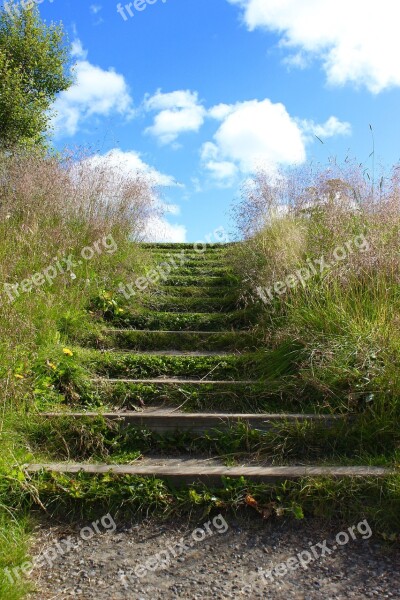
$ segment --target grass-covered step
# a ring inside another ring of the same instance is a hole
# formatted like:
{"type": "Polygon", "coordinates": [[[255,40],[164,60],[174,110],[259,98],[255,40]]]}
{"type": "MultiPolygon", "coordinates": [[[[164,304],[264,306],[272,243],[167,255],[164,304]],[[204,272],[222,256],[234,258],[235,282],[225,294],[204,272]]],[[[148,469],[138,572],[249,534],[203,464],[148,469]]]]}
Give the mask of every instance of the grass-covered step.
{"type": "Polygon", "coordinates": [[[237,285],[236,279],[228,274],[224,276],[216,276],[204,275],[200,276],[196,275],[181,275],[178,273],[168,276],[164,281],[165,284],[171,286],[194,286],[209,287],[233,286],[237,285]]]}
{"type": "Polygon", "coordinates": [[[151,290],[151,296],[178,296],[182,298],[199,298],[197,297],[205,298],[223,298],[234,302],[237,300],[238,294],[234,286],[213,286],[208,288],[199,286],[176,286],[160,285],[160,286],[151,290]]]}
{"type": "Polygon", "coordinates": [[[228,248],[231,244],[227,244],[211,243],[204,246],[200,243],[199,244],[193,243],[142,243],[141,247],[151,250],[166,250],[170,251],[191,250],[192,252],[198,250],[199,252],[205,247],[207,252],[214,251],[218,251],[223,250],[228,248]]]}
{"type": "Polygon", "coordinates": [[[29,474],[44,472],[70,474],[84,473],[93,475],[108,474],[156,478],[169,481],[173,486],[190,485],[200,482],[210,485],[220,485],[225,478],[245,479],[256,482],[272,484],[286,481],[310,478],[366,478],[370,477],[379,478],[388,477],[394,474],[392,469],[379,467],[363,466],[275,466],[245,465],[230,467],[225,466],[219,459],[210,460],[190,459],[183,457],[179,459],[171,458],[146,458],[129,465],[92,464],[82,463],[32,463],[25,466],[24,470],[29,474]]]}
{"type": "Polygon", "coordinates": [[[19,430],[24,432],[31,451],[40,460],[88,460],[112,462],[129,462],[145,455],[163,454],[170,456],[188,454],[199,456],[222,457],[230,464],[234,462],[268,460],[270,464],[311,464],[318,460],[318,465],[340,464],[347,467],[361,463],[369,466],[397,467],[392,455],[398,447],[400,433],[395,427],[382,433],[370,416],[357,417],[311,414],[285,414],[207,413],[201,412],[185,414],[171,407],[167,409],[156,407],[140,411],[121,411],[71,412],[70,410],[33,414],[21,422],[19,430]]]}
{"type": "Polygon", "coordinates": [[[235,298],[213,297],[212,298],[199,296],[194,298],[182,297],[178,295],[172,296],[151,296],[143,300],[143,305],[149,309],[164,312],[180,312],[184,313],[191,312],[201,313],[222,312],[228,312],[236,309],[237,301],[235,298]]]}
{"type": "Polygon", "coordinates": [[[219,267],[224,266],[225,262],[225,255],[220,252],[216,253],[212,253],[200,254],[197,253],[193,254],[185,252],[184,256],[180,253],[173,253],[175,252],[167,253],[156,253],[152,252],[151,255],[152,260],[158,263],[161,262],[167,261],[171,258],[176,260],[182,257],[185,265],[199,265],[212,266],[219,267]]]}
{"type": "MultiPolygon", "coordinates": [[[[121,515],[131,519],[133,515],[148,517],[186,515],[196,523],[207,514],[216,514],[223,508],[229,523],[229,514],[236,515],[238,510],[243,510],[253,519],[256,510],[263,516],[284,516],[288,519],[328,515],[345,523],[358,523],[367,517],[372,530],[392,535],[400,529],[399,505],[400,501],[400,475],[383,475],[384,471],[367,468],[361,472],[368,476],[360,476],[360,470],[341,472],[306,470],[307,476],[292,480],[287,479],[290,471],[278,471],[283,480],[272,485],[270,480],[262,484],[251,479],[226,477],[211,487],[203,483],[179,487],[169,485],[166,480],[123,473],[124,466],[118,465],[122,472],[111,474],[109,465],[91,469],[96,472],[87,473],[76,460],[73,468],[60,468],[60,461],[40,460],[15,466],[13,479],[27,497],[27,490],[32,490],[29,499],[31,508],[50,508],[52,514],[64,517],[66,513],[80,520],[83,514],[88,521],[108,513],[121,515]],[[56,463],[58,470],[51,470],[56,463]]],[[[153,463],[159,466],[179,468],[180,458],[166,464],[164,460],[153,463]]],[[[185,456],[184,465],[188,467],[200,464],[185,456]]],[[[143,465],[147,470],[150,463],[141,461],[132,466],[143,465]]],[[[201,463],[205,466],[215,466],[208,460],[201,463]]]]}
{"type": "Polygon", "coordinates": [[[195,433],[203,433],[214,430],[225,430],[239,424],[251,429],[262,431],[269,431],[283,425],[311,423],[330,427],[339,421],[345,421],[342,415],[296,414],[287,413],[283,414],[225,413],[218,412],[212,413],[185,413],[177,411],[173,408],[167,409],[154,408],[141,411],[109,412],[51,412],[41,413],[40,417],[45,420],[70,419],[77,423],[83,419],[93,421],[100,417],[108,421],[115,422],[121,427],[131,426],[162,434],[171,433],[178,431],[189,431],[195,433]]]}
{"type": "Polygon", "coordinates": [[[220,331],[234,329],[249,329],[254,318],[254,311],[239,310],[228,313],[186,313],[145,311],[139,312],[130,312],[127,310],[122,313],[110,317],[110,321],[117,327],[125,327],[135,329],[166,330],[177,330],[220,331]]]}
{"type": "Polygon", "coordinates": [[[118,378],[151,379],[159,377],[199,379],[218,380],[250,379],[249,374],[257,359],[258,355],[248,354],[239,355],[199,354],[190,355],[184,354],[148,354],[144,353],[138,354],[130,352],[115,352],[111,351],[101,352],[94,350],[81,351],[78,356],[81,360],[81,364],[90,371],[100,376],[112,379],[118,378]],[[247,373],[247,377],[243,377],[243,373],[247,373]]]}
{"type": "Polygon", "coordinates": [[[183,276],[210,277],[210,276],[217,277],[223,277],[228,276],[230,271],[227,267],[221,266],[195,265],[186,265],[179,267],[176,271],[176,275],[183,276]]]}
{"type": "MultiPolygon", "coordinates": [[[[189,350],[146,350],[143,354],[151,356],[174,356],[197,357],[210,356],[227,357],[232,356],[233,352],[221,351],[189,350]]],[[[124,350],[124,353],[130,353],[131,351],[124,350]]]]}
{"type": "Polygon", "coordinates": [[[252,351],[259,345],[259,341],[254,334],[243,331],[222,331],[218,332],[210,331],[168,331],[146,330],[112,329],[106,329],[102,335],[95,341],[90,342],[103,349],[112,348],[140,351],[145,350],[184,350],[213,351],[220,350],[231,351],[242,350],[252,351]]]}
{"type": "Polygon", "coordinates": [[[181,407],[185,411],[221,411],[265,413],[280,412],[284,410],[290,412],[311,412],[315,411],[315,405],[306,397],[300,398],[298,393],[283,393],[279,382],[273,381],[265,383],[244,380],[228,381],[191,380],[187,378],[161,378],[137,380],[117,378],[118,379],[96,378],[91,381],[91,389],[89,394],[82,396],[75,406],[91,406],[126,410],[145,406],[165,404],[169,406],[181,407]]]}

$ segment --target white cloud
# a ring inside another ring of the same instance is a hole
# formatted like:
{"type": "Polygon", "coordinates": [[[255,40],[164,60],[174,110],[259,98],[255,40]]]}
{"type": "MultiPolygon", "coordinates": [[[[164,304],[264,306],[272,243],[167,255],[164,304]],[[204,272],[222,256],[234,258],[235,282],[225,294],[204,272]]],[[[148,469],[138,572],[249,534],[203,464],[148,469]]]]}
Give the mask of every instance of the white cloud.
{"type": "Polygon", "coordinates": [[[176,224],[172,224],[161,218],[157,217],[151,219],[147,226],[145,233],[145,241],[158,242],[183,243],[187,241],[187,230],[184,225],[176,224]]]}
{"type": "Polygon", "coordinates": [[[398,32],[400,17],[400,4],[394,0],[320,0],[227,0],[243,9],[244,19],[250,31],[260,27],[281,34],[281,46],[295,51],[290,60],[292,64],[304,67],[307,61],[306,56],[317,58],[321,61],[329,83],[333,85],[343,85],[347,83],[366,86],[372,93],[378,93],[387,88],[400,85],[400,37],[398,32]]]}
{"type": "Polygon", "coordinates": [[[205,163],[204,166],[209,172],[212,178],[218,182],[219,186],[224,187],[230,187],[235,181],[238,173],[238,169],[236,165],[232,162],[226,161],[214,161],[212,160],[205,163]]]}
{"type": "Polygon", "coordinates": [[[156,137],[162,145],[170,144],[176,141],[180,134],[188,132],[197,132],[203,124],[206,114],[206,110],[199,101],[197,93],[186,90],[180,90],[169,93],[163,93],[159,90],[156,94],[151,97],[147,97],[144,102],[144,106],[147,111],[157,111],[152,127],[147,127],[146,132],[156,137]]]}
{"type": "Polygon", "coordinates": [[[80,41],[77,37],[76,39],[74,39],[71,45],[71,56],[75,58],[84,59],[88,58],[87,57],[87,52],[83,47],[81,40],[80,41]]]}
{"type": "Polygon", "coordinates": [[[352,129],[350,123],[339,121],[336,116],[332,116],[323,124],[316,124],[312,121],[304,120],[299,123],[307,137],[309,133],[323,139],[333,137],[337,135],[347,136],[351,134],[352,129]]]}
{"type": "Polygon", "coordinates": [[[209,112],[222,118],[222,122],[215,134],[212,142],[207,142],[202,146],[201,157],[203,165],[210,173],[213,178],[221,182],[226,181],[233,182],[238,173],[244,174],[253,172],[260,167],[275,173],[278,166],[301,164],[306,160],[306,144],[312,140],[312,134],[324,137],[349,134],[351,130],[350,124],[342,122],[332,115],[322,126],[306,120],[302,121],[291,116],[284,105],[280,103],[273,103],[268,99],[260,101],[254,100],[232,105],[220,105],[209,112]]]}
{"type": "Polygon", "coordinates": [[[234,105],[230,105],[223,103],[220,104],[215,106],[210,109],[208,113],[209,116],[217,120],[222,120],[226,118],[234,109],[234,105]]]}
{"type": "Polygon", "coordinates": [[[97,14],[102,10],[102,6],[101,5],[93,4],[90,7],[91,12],[96,15],[97,14]]]}
{"type": "Polygon", "coordinates": [[[262,165],[269,169],[274,169],[279,164],[302,163],[305,159],[305,149],[301,131],[297,124],[290,116],[282,104],[273,104],[269,99],[262,101],[254,100],[238,104],[230,111],[224,111],[227,115],[214,136],[214,143],[209,142],[204,145],[202,151],[202,157],[214,175],[233,177],[235,164],[244,173],[250,172],[262,165]],[[217,163],[221,165],[218,170],[217,163]]]}
{"type": "Polygon", "coordinates": [[[130,119],[133,115],[132,100],[127,83],[122,75],[117,73],[112,68],[105,70],[86,61],[86,54],[79,40],[74,40],[72,47],[73,56],[79,58],[74,69],[75,83],[67,90],[61,93],[55,103],[54,108],[56,115],[53,122],[56,135],[72,136],[77,133],[82,123],[94,116],[107,116],[114,113],[130,119]]]}
{"type": "MultiPolygon", "coordinates": [[[[113,149],[103,155],[96,155],[87,160],[95,167],[103,165],[109,167],[122,174],[130,175],[141,174],[145,175],[156,185],[162,187],[182,187],[172,176],[164,174],[158,171],[153,167],[144,162],[139,153],[134,151],[123,151],[119,149],[113,149]]],[[[174,205],[167,205],[171,207],[171,213],[174,209],[174,205]]],[[[172,214],[178,214],[176,212],[172,214]]]]}

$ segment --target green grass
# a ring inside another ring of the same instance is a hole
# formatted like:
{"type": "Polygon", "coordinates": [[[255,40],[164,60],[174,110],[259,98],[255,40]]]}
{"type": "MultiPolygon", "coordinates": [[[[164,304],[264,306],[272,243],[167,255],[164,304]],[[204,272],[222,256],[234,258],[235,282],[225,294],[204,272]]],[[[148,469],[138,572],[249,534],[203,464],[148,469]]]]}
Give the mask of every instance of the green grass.
{"type": "MultiPolygon", "coordinates": [[[[299,348],[294,363],[295,380],[284,373],[279,378],[282,394],[292,392],[294,382],[300,398],[305,393],[319,408],[336,406],[343,412],[360,414],[370,425],[356,425],[349,436],[345,431],[336,447],[338,462],[344,462],[354,448],[359,448],[359,463],[376,464],[383,461],[399,466],[399,442],[395,433],[400,417],[400,331],[399,322],[400,298],[399,239],[395,231],[399,230],[398,191],[391,176],[382,180],[379,200],[371,201],[371,189],[363,177],[362,167],[351,164],[337,166],[333,161],[325,171],[315,168],[300,173],[288,172],[276,186],[262,172],[255,177],[250,194],[245,194],[235,213],[240,231],[247,237],[245,241],[228,249],[226,259],[240,283],[239,295],[249,308],[258,307],[255,328],[258,335],[276,352],[286,356],[284,349],[297,341],[299,348]],[[296,189],[288,212],[277,218],[277,205],[289,190],[296,189]],[[273,290],[271,302],[262,302],[257,292],[258,287],[273,290]],[[310,271],[303,285],[290,279],[300,269],[310,271]],[[311,273],[310,265],[316,266],[323,256],[331,268],[311,273]],[[346,248],[344,259],[333,261],[336,250],[346,248]],[[364,442],[362,452],[357,440],[361,436],[364,442]],[[357,210],[353,205],[357,197],[357,210]]],[[[399,522],[392,513],[389,498],[384,495],[393,524],[399,522]]],[[[354,505],[362,504],[364,498],[358,491],[353,500],[354,505]]],[[[321,499],[329,496],[330,485],[326,484],[326,490],[322,489],[321,499]]]]}
{"type": "MultiPolygon", "coordinates": [[[[333,412],[331,408],[324,405],[319,406],[311,402],[307,395],[300,399],[294,385],[290,393],[287,387],[283,393],[281,389],[282,384],[273,380],[260,384],[238,384],[216,385],[212,383],[199,385],[193,384],[177,384],[173,385],[133,383],[119,381],[111,383],[104,380],[73,394],[73,398],[68,400],[73,406],[102,407],[126,409],[156,403],[177,406],[186,411],[198,410],[211,411],[216,410],[242,412],[279,412],[283,411],[302,412],[311,412],[315,411],[328,413],[333,412]]],[[[44,408],[51,409],[55,401],[53,397],[48,401],[42,400],[40,405],[44,408]]]]}
{"type": "Polygon", "coordinates": [[[215,276],[203,275],[201,278],[195,275],[177,275],[171,274],[165,281],[165,285],[183,287],[187,286],[194,287],[198,286],[204,288],[227,286],[235,286],[238,281],[228,274],[221,276],[215,276]]]}
{"type": "Polygon", "coordinates": [[[225,286],[218,287],[216,286],[209,288],[198,286],[166,286],[162,285],[156,289],[152,290],[152,294],[158,297],[171,296],[178,296],[182,298],[189,298],[206,297],[211,298],[216,297],[237,301],[237,294],[232,286],[225,286]]]}
{"type": "Polygon", "coordinates": [[[244,374],[251,378],[252,365],[259,355],[255,355],[201,356],[155,355],[111,352],[81,351],[77,355],[78,362],[92,372],[100,376],[112,378],[127,378],[140,379],[153,378],[161,376],[184,377],[196,379],[225,380],[242,379],[244,374]]]}
{"type": "MultiPolygon", "coordinates": [[[[399,528],[400,477],[354,479],[308,478],[299,481],[273,485],[257,484],[243,479],[235,480],[227,478],[220,487],[212,488],[200,484],[180,489],[172,488],[160,479],[131,476],[106,475],[90,476],[83,474],[69,475],[53,473],[38,473],[25,479],[39,494],[40,501],[46,505],[53,514],[65,519],[92,518],[108,512],[121,517],[143,514],[164,517],[174,514],[208,514],[215,510],[222,511],[245,509],[255,514],[263,514],[301,518],[311,516],[345,522],[357,522],[366,517],[375,534],[391,534],[399,528]],[[251,497],[251,508],[248,506],[251,497]]],[[[35,504],[35,499],[26,495],[26,502],[35,504]]]]}
{"type": "Polygon", "coordinates": [[[51,461],[75,461],[116,463],[129,462],[149,453],[164,454],[169,456],[182,455],[199,455],[218,456],[232,464],[236,461],[266,461],[270,464],[316,464],[331,464],[352,465],[363,464],[395,468],[400,456],[400,433],[397,428],[387,429],[386,423],[363,417],[326,424],[310,421],[293,423],[284,421],[273,424],[267,432],[253,429],[243,422],[223,429],[216,427],[201,434],[188,431],[178,431],[161,434],[130,425],[106,420],[100,414],[97,418],[60,416],[50,419],[32,415],[19,427],[28,443],[31,452],[37,457],[42,456],[51,461]]]}
{"type": "Polygon", "coordinates": [[[68,357],[63,352],[70,344],[96,335],[95,314],[90,314],[91,304],[110,302],[121,281],[131,281],[133,274],[143,274],[151,263],[151,253],[130,240],[140,233],[147,214],[151,212],[153,192],[147,183],[134,180],[118,182],[105,173],[97,175],[97,192],[93,193],[93,185],[84,185],[85,177],[93,178],[93,172],[70,177],[71,163],[25,154],[11,153],[7,156],[0,155],[2,194],[0,228],[0,355],[0,478],[0,597],[6,600],[22,598],[26,590],[25,583],[17,581],[14,586],[4,575],[2,568],[17,566],[23,562],[28,549],[31,520],[26,498],[35,496],[34,488],[23,482],[16,465],[33,459],[27,450],[26,439],[17,434],[17,423],[41,401],[56,402],[74,392],[70,387],[71,377],[77,378],[78,369],[68,363],[68,357]],[[15,294],[15,302],[9,302],[2,283],[19,284],[55,264],[54,256],[60,261],[69,256],[77,263],[72,271],[59,272],[52,282],[33,287],[31,292],[15,294]],[[111,179],[117,188],[112,212],[100,199],[106,187],[109,194],[111,179]],[[78,261],[85,248],[93,249],[98,245],[90,260],[78,261]],[[139,197],[146,205],[125,200],[139,197]],[[140,185],[140,194],[133,193],[140,185]],[[51,359],[57,363],[53,370],[51,359]],[[130,191],[125,195],[127,185],[130,191]]]}
{"type": "Polygon", "coordinates": [[[87,332],[87,337],[80,340],[81,345],[104,349],[119,349],[137,351],[167,350],[188,351],[195,349],[199,351],[216,351],[220,350],[227,351],[244,350],[253,351],[259,344],[259,340],[252,332],[227,332],[207,333],[184,331],[178,333],[158,331],[124,330],[106,329],[102,328],[87,332]]]}
{"type": "Polygon", "coordinates": [[[166,296],[150,297],[143,302],[144,306],[149,309],[161,312],[201,312],[205,313],[218,312],[228,312],[237,308],[237,299],[233,297],[222,298],[196,297],[194,298],[180,297],[178,293],[176,295],[166,296]]]}
{"type": "Polygon", "coordinates": [[[115,314],[108,320],[116,327],[126,327],[136,329],[165,330],[188,330],[209,331],[226,330],[238,328],[250,328],[251,322],[255,319],[253,311],[248,311],[240,310],[225,314],[223,313],[186,313],[139,311],[141,310],[125,310],[119,314],[115,314]]]}
{"type": "MultiPolygon", "coordinates": [[[[312,515],[350,520],[368,518],[376,532],[399,532],[400,476],[358,480],[307,479],[273,486],[226,480],[216,490],[198,486],[175,490],[156,478],[46,474],[27,475],[19,465],[35,460],[73,460],[127,462],[151,452],[218,455],[229,464],[244,459],[259,459],[275,464],[293,463],[386,465],[398,469],[400,458],[399,418],[400,414],[400,275],[398,257],[400,219],[385,195],[371,214],[361,202],[359,212],[335,205],[335,179],[319,190],[331,202],[266,222],[265,227],[241,244],[212,246],[202,255],[195,252],[192,244],[134,244],[127,226],[129,219],[122,206],[112,212],[94,199],[91,214],[69,200],[80,197],[80,190],[71,189],[58,164],[41,160],[32,164],[23,162],[24,177],[6,167],[4,173],[15,173],[9,189],[19,191],[4,197],[7,219],[0,219],[0,266],[2,282],[19,282],[46,268],[54,256],[79,256],[82,249],[111,234],[117,246],[114,253],[103,252],[75,267],[74,278],[66,272],[34,292],[20,295],[14,303],[0,302],[0,474],[0,598],[18,600],[28,591],[25,582],[10,583],[2,569],[19,565],[27,558],[32,525],[31,510],[40,507],[66,518],[108,510],[164,516],[183,512],[244,509],[275,515],[312,515]],[[282,424],[267,432],[252,431],[242,424],[225,431],[213,430],[202,436],[179,432],[169,437],[107,423],[102,419],[43,421],[36,415],[39,410],[133,408],[151,403],[178,406],[184,411],[337,413],[354,419],[328,428],[315,424],[282,424]],[[371,253],[352,253],[351,260],[324,274],[277,295],[269,305],[262,304],[255,294],[255,287],[272,285],[304,266],[305,262],[329,254],[362,232],[370,239],[371,253]],[[128,283],[184,249],[191,262],[173,272],[167,281],[128,302],[117,291],[120,283],[128,283]],[[173,385],[93,381],[94,376],[143,379],[164,376],[217,379],[257,379],[256,385],[173,385]],[[164,356],[135,353],[162,349],[232,351],[230,356],[164,356]],[[113,331],[108,328],[129,328],[125,331],[113,331]]],[[[134,206],[139,235],[142,207],[134,206]]],[[[246,205],[241,215],[255,215],[253,207],[246,205]]]]}

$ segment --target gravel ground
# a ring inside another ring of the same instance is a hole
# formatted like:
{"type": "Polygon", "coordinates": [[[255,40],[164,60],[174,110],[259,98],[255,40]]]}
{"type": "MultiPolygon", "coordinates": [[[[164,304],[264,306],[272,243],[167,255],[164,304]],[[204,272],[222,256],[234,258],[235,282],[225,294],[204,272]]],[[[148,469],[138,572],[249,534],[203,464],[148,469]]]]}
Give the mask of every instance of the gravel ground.
{"type": "Polygon", "coordinates": [[[338,533],[347,530],[350,525],[333,527],[317,521],[283,521],[228,516],[199,522],[197,529],[186,521],[164,523],[147,521],[124,524],[109,518],[97,523],[68,529],[64,526],[51,527],[45,522],[39,526],[35,536],[35,551],[39,557],[47,550],[50,564],[35,567],[31,575],[38,591],[29,597],[35,600],[81,598],[89,600],[130,600],[254,598],[312,600],[383,598],[400,598],[400,549],[381,542],[375,536],[369,537],[369,524],[356,525],[352,533],[336,538],[338,533]],[[311,557],[313,561],[303,568],[296,557],[300,552],[304,565],[311,557]],[[292,559],[288,567],[283,564],[292,559]],[[69,543],[64,540],[70,536],[69,543]]]}

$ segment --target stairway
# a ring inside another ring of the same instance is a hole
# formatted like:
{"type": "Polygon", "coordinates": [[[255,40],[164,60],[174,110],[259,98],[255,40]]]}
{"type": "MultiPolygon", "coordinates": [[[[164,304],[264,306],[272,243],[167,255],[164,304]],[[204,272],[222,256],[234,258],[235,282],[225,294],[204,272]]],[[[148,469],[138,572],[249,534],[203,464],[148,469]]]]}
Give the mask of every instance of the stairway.
{"type": "MultiPolygon", "coordinates": [[[[194,252],[192,245],[151,244],[148,249],[152,252],[155,266],[185,252],[185,262],[144,298],[144,311],[132,305],[111,320],[106,333],[107,350],[91,349],[83,352],[82,359],[92,372],[92,383],[100,398],[104,399],[104,410],[68,410],[61,412],[45,412],[41,416],[46,421],[69,418],[81,423],[97,419],[99,414],[112,426],[116,426],[122,431],[129,427],[148,431],[161,437],[172,436],[177,432],[203,439],[203,448],[207,446],[208,432],[229,434],[232,427],[242,426],[246,431],[266,432],[290,424],[317,424],[322,430],[332,428],[346,417],[312,412],[303,413],[271,400],[268,385],[256,374],[258,340],[252,332],[254,313],[236,306],[235,283],[224,260],[226,246],[217,245],[207,250],[204,255],[194,252]]],[[[248,454],[229,467],[222,456],[188,454],[179,456],[172,452],[170,456],[152,451],[126,464],[71,462],[46,462],[27,465],[27,472],[49,471],[68,474],[81,472],[90,474],[109,473],[160,478],[176,486],[202,482],[214,485],[220,483],[222,477],[244,478],[258,482],[272,483],[311,477],[382,477],[388,475],[388,469],[369,466],[310,464],[294,456],[288,457],[287,464],[276,465],[248,454]]]]}

